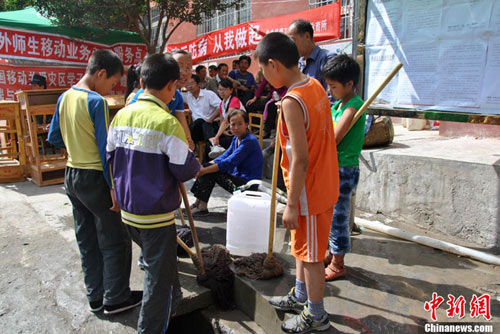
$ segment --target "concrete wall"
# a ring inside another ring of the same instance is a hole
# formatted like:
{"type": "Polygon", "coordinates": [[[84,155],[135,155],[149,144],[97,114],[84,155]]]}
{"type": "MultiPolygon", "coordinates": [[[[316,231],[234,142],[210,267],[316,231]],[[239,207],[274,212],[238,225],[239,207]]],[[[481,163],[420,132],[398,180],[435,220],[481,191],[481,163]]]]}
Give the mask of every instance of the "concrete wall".
{"type": "Polygon", "coordinates": [[[428,157],[393,154],[388,151],[373,150],[363,151],[363,155],[369,162],[370,168],[360,163],[361,174],[357,192],[356,207],[374,213],[379,213],[407,224],[463,240],[497,253],[500,249],[500,159],[493,164],[466,162],[428,157]]]}

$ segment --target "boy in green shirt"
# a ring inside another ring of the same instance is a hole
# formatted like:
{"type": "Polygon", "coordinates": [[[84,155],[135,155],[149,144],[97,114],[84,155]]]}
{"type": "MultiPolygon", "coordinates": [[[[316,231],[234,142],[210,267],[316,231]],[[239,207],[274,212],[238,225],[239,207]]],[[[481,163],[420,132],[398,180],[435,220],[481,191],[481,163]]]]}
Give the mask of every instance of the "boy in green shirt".
{"type": "Polygon", "coordinates": [[[351,196],[356,187],[359,180],[359,160],[364,140],[364,134],[366,119],[366,113],[364,113],[349,131],[349,127],[355,114],[364,102],[355,90],[360,74],[360,68],[355,60],[344,54],[335,57],[329,60],[322,69],[323,74],[331,94],[337,101],[332,107],[332,115],[337,146],[339,169],[339,197],[335,206],[329,238],[329,251],[324,260],[325,266],[325,280],[330,281],[345,276],[344,255],[351,251],[349,224],[350,216],[351,196]]]}

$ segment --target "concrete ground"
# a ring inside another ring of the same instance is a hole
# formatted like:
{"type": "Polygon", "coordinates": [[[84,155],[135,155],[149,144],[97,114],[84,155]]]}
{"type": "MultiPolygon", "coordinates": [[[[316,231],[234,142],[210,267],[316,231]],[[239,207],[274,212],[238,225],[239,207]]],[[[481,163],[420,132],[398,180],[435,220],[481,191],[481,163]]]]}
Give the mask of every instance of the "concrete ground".
{"type": "MultiPolygon", "coordinates": [[[[134,333],[139,309],[113,317],[90,314],[85,297],[78,252],[73,234],[71,208],[61,185],[40,188],[29,182],[0,185],[0,265],[0,333],[134,333]]],[[[472,294],[489,294],[491,298],[491,312],[496,333],[500,332],[500,325],[496,322],[500,314],[500,272],[499,268],[365,230],[362,234],[353,238],[353,252],[346,257],[348,278],[327,284],[325,291],[325,305],[329,313],[332,326],[330,333],[422,333],[426,322],[430,322],[430,314],[424,311],[424,302],[431,300],[433,291],[446,298],[448,294],[466,297],[466,317],[462,320],[446,318],[444,302],[438,310],[439,321],[476,322],[485,320],[470,318],[468,309],[472,294]]],[[[287,315],[275,311],[266,304],[267,297],[286,293],[293,283],[294,261],[287,253],[289,235],[279,226],[275,246],[287,275],[268,281],[237,279],[236,284],[238,306],[250,317],[228,313],[224,314],[248,333],[278,333],[280,320],[287,315]]],[[[212,215],[196,222],[201,243],[225,243],[226,200],[230,196],[217,187],[209,204],[212,215]]],[[[213,302],[207,291],[195,283],[196,271],[187,259],[183,259],[179,265],[185,299],[182,313],[209,306],[213,302]]],[[[143,273],[134,265],[130,284],[133,289],[142,289],[143,273]]],[[[212,319],[217,319],[217,309],[205,312],[212,319]]],[[[134,247],[134,260],[139,251],[134,247]]]]}

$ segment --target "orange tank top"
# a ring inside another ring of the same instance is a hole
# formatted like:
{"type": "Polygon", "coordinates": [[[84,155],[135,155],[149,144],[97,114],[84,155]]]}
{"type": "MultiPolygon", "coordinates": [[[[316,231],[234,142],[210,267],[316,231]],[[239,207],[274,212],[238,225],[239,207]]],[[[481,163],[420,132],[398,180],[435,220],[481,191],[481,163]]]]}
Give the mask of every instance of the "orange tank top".
{"type": "MultiPolygon", "coordinates": [[[[329,101],[323,86],[314,78],[309,77],[292,85],[283,99],[291,98],[297,101],[301,107],[304,117],[309,155],[309,163],[304,187],[301,193],[299,205],[301,216],[320,214],[333,207],[337,200],[339,192],[339,176],[336,144],[329,101]]],[[[281,147],[283,154],[281,162],[285,184],[288,190],[290,189],[289,179],[292,172],[290,168],[293,160],[291,146],[285,121],[282,116],[279,126],[281,147]]]]}

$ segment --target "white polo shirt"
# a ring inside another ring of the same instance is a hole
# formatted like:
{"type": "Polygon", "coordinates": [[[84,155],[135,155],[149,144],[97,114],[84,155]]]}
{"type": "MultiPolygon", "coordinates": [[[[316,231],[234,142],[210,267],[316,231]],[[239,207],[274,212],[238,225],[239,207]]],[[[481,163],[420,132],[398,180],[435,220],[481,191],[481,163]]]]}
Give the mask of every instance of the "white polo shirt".
{"type": "Polygon", "coordinates": [[[196,98],[189,92],[183,93],[184,101],[188,104],[189,108],[192,112],[193,121],[200,118],[204,119],[205,121],[209,119],[214,113],[218,113],[219,108],[221,100],[215,93],[209,90],[204,89],[200,89],[200,92],[198,98],[196,98]]]}

